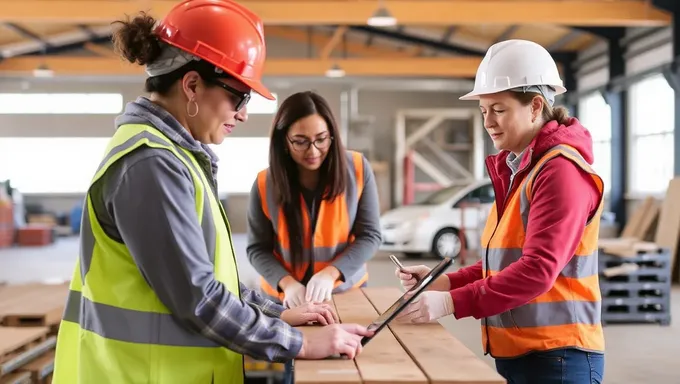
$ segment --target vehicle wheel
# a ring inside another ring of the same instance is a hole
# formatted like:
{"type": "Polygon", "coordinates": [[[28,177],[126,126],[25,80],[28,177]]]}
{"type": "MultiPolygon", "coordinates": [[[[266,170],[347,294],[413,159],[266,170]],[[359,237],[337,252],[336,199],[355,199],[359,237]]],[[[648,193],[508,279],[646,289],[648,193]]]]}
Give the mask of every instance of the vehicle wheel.
{"type": "Polygon", "coordinates": [[[455,259],[459,256],[462,248],[462,243],[457,230],[452,228],[446,228],[441,230],[436,234],[434,240],[433,238],[432,252],[436,257],[441,258],[449,257],[455,259]]]}

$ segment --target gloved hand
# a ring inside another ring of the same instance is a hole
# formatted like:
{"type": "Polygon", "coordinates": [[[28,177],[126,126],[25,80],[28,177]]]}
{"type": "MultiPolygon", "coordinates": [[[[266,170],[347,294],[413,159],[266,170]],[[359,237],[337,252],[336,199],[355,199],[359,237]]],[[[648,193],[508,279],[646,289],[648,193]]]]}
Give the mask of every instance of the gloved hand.
{"type": "Polygon", "coordinates": [[[296,281],[294,281],[287,285],[284,290],[284,298],[283,305],[288,308],[294,308],[299,306],[305,304],[306,287],[302,284],[296,281]]]}
{"type": "Polygon", "coordinates": [[[445,316],[453,314],[454,307],[451,295],[449,291],[424,291],[399,314],[395,320],[399,322],[416,323],[427,323],[438,319],[445,316]]]}
{"type": "Polygon", "coordinates": [[[311,302],[320,303],[326,301],[331,300],[333,287],[336,279],[328,272],[323,270],[316,273],[309,281],[307,285],[307,289],[305,298],[307,302],[311,302]]]}
{"type": "Polygon", "coordinates": [[[431,268],[424,265],[419,265],[417,266],[410,266],[403,268],[407,273],[402,273],[400,269],[398,268],[395,269],[395,274],[401,281],[401,285],[407,290],[411,289],[417,282],[414,276],[417,276],[420,280],[430,272],[431,268]]]}

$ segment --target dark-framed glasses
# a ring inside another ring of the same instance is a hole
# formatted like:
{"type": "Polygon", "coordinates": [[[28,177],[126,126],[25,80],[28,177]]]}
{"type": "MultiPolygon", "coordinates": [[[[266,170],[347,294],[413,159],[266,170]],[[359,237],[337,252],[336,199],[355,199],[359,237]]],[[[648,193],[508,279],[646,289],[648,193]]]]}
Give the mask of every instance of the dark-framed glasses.
{"type": "Polygon", "coordinates": [[[286,137],[290,143],[295,151],[305,151],[309,149],[313,145],[320,150],[324,150],[330,147],[333,137],[331,136],[325,136],[325,137],[314,139],[316,140],[302,139],[297,138],[293,139],[286,137]]]}
{"type": "Polygon", "coordinates": [[[230,86],[218,80],[211,80],[210,82],[222,88],[232,95],[234,96],[235,108],[237,112],[247,105],[251,98],[251,92],[244,92],[230,86]]]}

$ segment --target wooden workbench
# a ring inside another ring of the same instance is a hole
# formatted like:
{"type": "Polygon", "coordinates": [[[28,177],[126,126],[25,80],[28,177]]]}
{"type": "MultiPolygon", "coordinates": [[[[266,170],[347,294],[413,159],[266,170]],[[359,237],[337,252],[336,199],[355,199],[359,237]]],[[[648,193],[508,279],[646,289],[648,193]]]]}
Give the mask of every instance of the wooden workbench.
{"type": "MultiPolygon", "coordinates": [[[[493,368],[480,359],[447,331],[437,322],[429,324],[403,324],[393,323],[379,333],[354,360],[331,359],[327,360],[295,360],[295,384],[377,384],[386,383],[413,384],[502,384],[507,383],[493,368]]],[[[333,296],[333,302],[341,322],[368,325],[403,294],[398,288],[386,287],[377,287],[353,290],[333,296]]]]}

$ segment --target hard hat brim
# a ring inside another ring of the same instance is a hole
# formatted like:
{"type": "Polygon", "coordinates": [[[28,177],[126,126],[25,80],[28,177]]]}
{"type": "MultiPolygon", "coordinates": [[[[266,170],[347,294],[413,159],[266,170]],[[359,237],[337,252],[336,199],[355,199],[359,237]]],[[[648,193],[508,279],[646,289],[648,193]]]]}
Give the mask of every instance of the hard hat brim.
{"type": "MultiPolygon", "coordinates": [[[[479,100],[480,96],[494,94],[510,90],[511,89],[523,86],[524,85],[520,85],[507,88],[502,88],[486,91],[487,92],[481,91],[476,91],[474,90],[460,97],[459,96],[459,100],[479,100]]],[[[555,89],[555,95],[565,94],[567,90],[564,86],[557,85],[549,85],[555,89]]]]}

